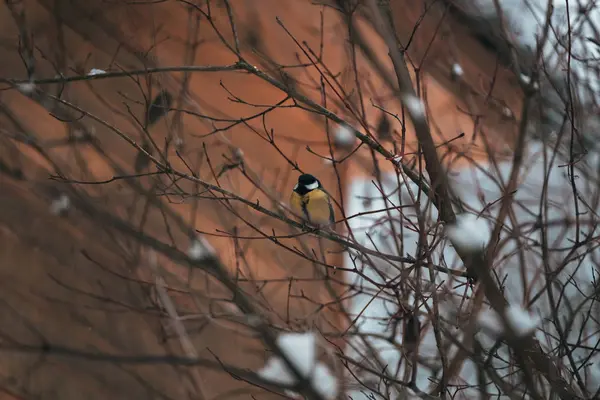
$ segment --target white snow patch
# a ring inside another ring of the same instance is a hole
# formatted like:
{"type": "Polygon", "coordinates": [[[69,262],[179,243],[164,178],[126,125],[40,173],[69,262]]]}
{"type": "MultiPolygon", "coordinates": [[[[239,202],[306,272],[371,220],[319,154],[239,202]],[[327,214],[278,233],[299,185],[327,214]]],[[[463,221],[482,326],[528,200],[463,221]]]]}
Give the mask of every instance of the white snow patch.
{"type": "Polygon", "coordinates": [[[526,85],[529,85],[531,83],[531,79],[528,75],[522,74],[521,73],[520,78],[521,82],[526,85]]]}
{"type": "Polygon", "coordinates": [[[101,69],[93,68],[88,72],[87,76],[93,76],[97,75],[104,74],[107,72],[101,69]]]}
{"type": "Polygon", "coordinates": [[[58,215],[63,213],[69,210],[71,203],[70,199],[67,195],[63,193],[59,197],[52,201],[51,205],[50,206],[50,212],[55,215],[58,215]]]}
{"type": "Polygon", "coordinates": [[[326,399],[334,399],[337,397],[338,389],[338,383],[336,377],[332,374],[330,370],[327,366],[320,362],[316,366],[312,378],[311,383],[315,389],[320,395],[326,399]]]}
{"type": "Polygon", "coordinates": [[[423,103],[420,98],[413,95],[408,95],[403,97],[403,104],[407,109],[412,117],[418,119],[425,119],[425,108],[423,103]]]}
{"type": "Polygon", "coordinates": [[[17,88],[22,94],[29,95],[33,93],[36,89],[36,84],[33,82],[25,82],[27,83],[23,83],[17,84],[17,88]]]}
{"type": "Polygon", "coordinates": [[[487,333],[495,337],[501,336],[504,332],[504,327],[501,319],[497,313],[493,310],[489,309],[486,309],[479,312],[477,316],[477,323],[479,327],[487,333]]]}
{"type": "Polygon", "coordinates": [[[453,76],[456,78],[460,78],[464,75],[464,71],[461,65],[457,63],[454,63],[451,68],[452,77],[453,76]]]}
{"type": "Polygon", "coordinates": [[[210,257],[215,254],[215,250],[205,238],[200,236],[194,239],[193,239],[188,250],[188,257],[196,261],[202,260],[210,257]]]}
{"type": "Polygon", "coordinates": [[[284,362],[280,358],[274,357],[270,357],[267,362],[258,372],[259,376],[265,379],[277,384],[288,385],[292,385],[295,383],[295,379],[290,371],[286,367],[284,362]]]}
{"type": "MultiPolygon", "coordinates": [[[[518,337],[526,336],[534,332],[541,323],[541,319],[537,316],[533,316],[527,311],[520,306],[512,305],[505,309],[506,320],[513,332],[518,337]]],[[[498,337],[506,333],[505,327],[501,317],[494,311],[489,309],[480,312],[478,315],[477,321],[480,327],[488,333],[495,337],[498,337]]]]}
{"type": "Polygon", "coordinates": [[[296,367],[303,377],[307,377],[313,369],[315,365],[316,349],[316,337],[313,333],[307,332],[309,333],[288,333],[280,335],[277,340],[277,344],[287,359],[296,367]]]}
{"type": "Polygon", "coordinates": [[[486,246],[490,239],[491,231],[487,222],[484,218],[468,213],[465,213],[456,215],[456,223],[446,227],[446,233],[451,242],[456,248],[471,252],[482,250],[486,246]]]}
{"type": "Polygon", "coordinates": [[[357,139],[352,128],[345,124],[340,124],[337,128],[334,133],[334,144],[336,147],[347,148],[353,147],[357,140],[357,139]]]}
{"type": "MultiPolygon", "coordinates": [[[[309,379],[313,388],[326,399],[333,399],[337,396],[338,386],[336,378],[332,375],[328,367],[322,363],[316,361],[316,337],[313,333],[309,332],[307,333],[285,333],[280,335],[277,340],[277,345],[288,361],[294,366],[304,379],[309,379]]],[[[258,371],[259,376],[273,383],[288,386],[292,386],[296,384],[297,380],[293,373],[281,358],[274,356],[269,358],[265,366],[258,371]]]]}
{"type": "MultiPolygon", "coordinates": [[[[527,86],[531,85],[531,77],[525,74],[521,74],[520,77],[521,82],[525,85],[527,86]]],[[[534,88],[532,89],[538,90],[539,88],[539,84],[536,82],[534,82],[532,86],[534,88]]]]}
{"type": "Polygon", "coordinates": [[[507,321],[514,333],[519,337],[527,336],[535,331],[542,320],[537,316],[532,316],[528,311],[523,309],[521,306],[511,305],[505,311],[507,321]]]}
{"type": "Polygon", "coordinates": [[[506,118],[512,118],[514,115],[511,109],[505,106],[502,110],[502,115],[506,118]]]}
{"type": "Polygon", "coordinates": [[[242,149],[238,147],[236,147],[233,152],[234,158],[234,160],[239,162],[244,160],[244,153],[242,149]]]}

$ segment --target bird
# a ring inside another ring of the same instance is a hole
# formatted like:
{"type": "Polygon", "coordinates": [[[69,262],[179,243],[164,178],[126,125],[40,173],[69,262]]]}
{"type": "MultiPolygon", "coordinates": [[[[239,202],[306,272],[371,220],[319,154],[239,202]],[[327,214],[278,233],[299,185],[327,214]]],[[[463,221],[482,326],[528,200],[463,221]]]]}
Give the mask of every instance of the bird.
{"type": "Polygon", "coordinates": [[[327,226],[335,223],[335,218],[334,211],[329,194],[325,190],[318,179],[312,175],[308,174],[303,174],[299,176],[298,181],[291,194],[290,201],[290,206],[295,213],[303,217],[305,221],[311,224],[319,226],[327,226]]]}

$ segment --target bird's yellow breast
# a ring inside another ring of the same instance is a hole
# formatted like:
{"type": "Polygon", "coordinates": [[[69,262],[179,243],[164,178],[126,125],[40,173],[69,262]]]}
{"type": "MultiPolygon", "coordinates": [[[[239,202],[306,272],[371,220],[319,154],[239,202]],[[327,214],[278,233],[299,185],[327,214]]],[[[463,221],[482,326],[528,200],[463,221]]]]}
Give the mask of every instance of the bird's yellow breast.
{"type": "Polygon", "coordinates": [[[320,224],[330,224],[332,217],[332,211],[329,197],[326,192],[316,188],[303,196],[293,191],[290,200],[290,206],[295,213],[303,217],[311,223],[320,224]]]}

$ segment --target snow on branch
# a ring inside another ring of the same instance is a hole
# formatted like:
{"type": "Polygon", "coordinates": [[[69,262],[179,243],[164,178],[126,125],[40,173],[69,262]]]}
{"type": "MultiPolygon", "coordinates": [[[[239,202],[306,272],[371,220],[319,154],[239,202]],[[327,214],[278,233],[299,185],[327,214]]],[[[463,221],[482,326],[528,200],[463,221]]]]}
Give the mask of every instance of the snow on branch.
{"type": "Polygon", "coordinates": [[[348,149],[353,147],[357,141],[356,135],[354,133],[351,127],[345,124],[339,124],[335,130],[333,140],[334,138],[334,145],[339,148],[344,148],[348,149]]]}
{"type": "Polygon", "coordinates": [[[101,69],[93,68],[88,72],[87,76],[93,76],[97,75],[104,74],[107,72],[101,69]]]}
{"type": "Polygon", "coordinates": [[[446,227],[446,234],[455,248],[468,252],[480,251],[486,246],[490,239],[491,232],[486,220],[473,214],[465,213],[456,215],[456,222],[446,227]]]}
{"type": "Polygon", "coordinates": [[[207,259],[213,257],[215,254],[215,250],[205,238],[199,235],[198,237],[192,240],[190,246],[188,250],[188,255],[192,260],[199,261],[207,259]]]}
{"type": "MultiPolygon", "coordinates": [[[[517,305],[511,305],[505,309],[505,317],[511,331],[518,337],[522,337],[530,335],[537,329],[541,322],[540,316],[532,316],[528,311],[517,305]]],[[[486,310],[479,313],[477,319],[478,325],[490,334],[497,337],[501,336],[507,333],[502,319],[494,310],[486,310]]]]}
{"type": "MultiPolygon", "coordinates": [[[[297,369],[304,379],[308,380],[315,391],[326,399],[335,399],[338,391],[338,384],[336,379],[331,373],[328,367],[322,363],[316,360],[316,337],[313,333],[310,332],[306,333],[285,333],[280,335],[277,339],[277,345],[280,349],[288,361],[297,369]]],[[[273,356],[267,362],[258,372],[259,376],[275,384],[292,387],[299,383],[293,373],[281,358],[273,356]]]]}
{"type": "Polygon", "coordinates": [[[404,105],[413,119],[417,119],[424,120],[425,118],[425,108],[423,103],[420,98],[414,95],[410,94],[403,97],[402,100],[403,105],[404,105]]]}

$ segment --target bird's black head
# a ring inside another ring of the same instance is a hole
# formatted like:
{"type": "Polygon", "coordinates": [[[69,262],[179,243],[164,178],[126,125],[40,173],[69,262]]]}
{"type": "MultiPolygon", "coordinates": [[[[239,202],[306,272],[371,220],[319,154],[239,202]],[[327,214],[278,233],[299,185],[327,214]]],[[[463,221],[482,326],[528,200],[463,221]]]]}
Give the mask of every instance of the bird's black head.
{"type": "Polygon", "coordinates": [[[303,195],[322,186],[320,183],[313,175],[307,174],[303,174],[298,178],[298,182],[294,188],[294,191],[301,195],[303,195]]]}

